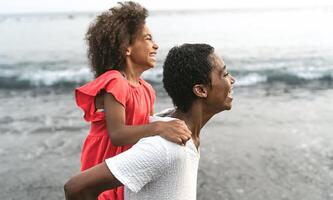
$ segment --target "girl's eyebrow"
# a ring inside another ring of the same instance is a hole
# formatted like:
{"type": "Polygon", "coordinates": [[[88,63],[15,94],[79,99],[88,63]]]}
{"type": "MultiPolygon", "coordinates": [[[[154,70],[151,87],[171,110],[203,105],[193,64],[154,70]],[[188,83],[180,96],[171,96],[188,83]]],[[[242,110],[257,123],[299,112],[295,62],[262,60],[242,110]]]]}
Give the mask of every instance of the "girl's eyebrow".
{"type": "Polygon", "coordinates": [[[146,37],[149,36],[147,37],[152,37],[152,35],[148,33],[143,36],[146,37]]]}
{"type": "Polygon", "coordinates": [[[224,71],[226,68],[226,64],[224,64],[223,69],[224,71]]]}

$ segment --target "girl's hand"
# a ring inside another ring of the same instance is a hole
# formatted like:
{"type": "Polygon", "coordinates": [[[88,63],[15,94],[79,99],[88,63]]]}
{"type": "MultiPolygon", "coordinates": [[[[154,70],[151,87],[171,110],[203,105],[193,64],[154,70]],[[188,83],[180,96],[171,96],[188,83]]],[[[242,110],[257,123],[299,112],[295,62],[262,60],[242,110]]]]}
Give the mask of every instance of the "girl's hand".
{"type": "Polygon", "coordinates": [[[185,145],[187,141],[191,138],[192,133],[191,132],[188,128],[185,122],[181,120],[175,119],[177,120],[173,120],[165,122],[160,121],[160,128],[159,135],[169,141],[176,143],[180,145],[185,145]]]}

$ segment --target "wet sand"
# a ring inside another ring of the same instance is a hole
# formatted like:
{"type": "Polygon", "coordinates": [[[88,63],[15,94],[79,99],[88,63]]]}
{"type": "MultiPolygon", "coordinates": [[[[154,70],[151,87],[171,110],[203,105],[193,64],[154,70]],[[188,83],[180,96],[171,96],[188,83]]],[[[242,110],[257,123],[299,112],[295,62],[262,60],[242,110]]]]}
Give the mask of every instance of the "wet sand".
{"type": "MultiPolygon", "coordinates": [[[[272,94],[262,89],[253,90],[246,88],[235,90],[234,106],[231,111],[224,112],[214,117],[202,131],[201,144],[201,156],[198,179],[198,200],[268,200],[293,200],[297,199],[308,200],[328,200],[333,199],[333,137],[332,130],[333,108],[332,104],[333,94],[332,90],[309,91],[300,89],[291,93],[278,91],[272,94]]],[[[75,106],[72,93],[68,92],[12,91],[1,90],[0,121],[0,199],[24,199],[29,200],[44,199],[53,200],[64,199],[62,187],[65,181],[79,170],[80,149],[82,142],[88,131],[88,125],[82,119],[82,112],[75,106]]],[[[163,96],[157,99],[156,111],[172,106],[170,101],[163,96]]]]}

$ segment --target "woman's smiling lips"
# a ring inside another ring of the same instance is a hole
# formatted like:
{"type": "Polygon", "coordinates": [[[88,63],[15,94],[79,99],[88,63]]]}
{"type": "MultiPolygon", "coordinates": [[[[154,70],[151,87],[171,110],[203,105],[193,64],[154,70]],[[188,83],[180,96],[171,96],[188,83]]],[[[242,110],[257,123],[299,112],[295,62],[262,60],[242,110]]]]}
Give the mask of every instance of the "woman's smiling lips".
{"type": "Polygon", "coordinates": [[[228,93],[228,97],[232,99],[234,98],[232,96],[233,92],[233,88],[231,87],[228,93]]]}

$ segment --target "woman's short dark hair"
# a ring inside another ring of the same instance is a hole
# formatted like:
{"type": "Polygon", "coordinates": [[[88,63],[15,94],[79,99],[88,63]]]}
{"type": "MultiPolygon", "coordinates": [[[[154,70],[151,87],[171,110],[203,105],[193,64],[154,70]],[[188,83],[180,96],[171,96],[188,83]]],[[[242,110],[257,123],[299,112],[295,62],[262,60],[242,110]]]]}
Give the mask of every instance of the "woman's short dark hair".
{"type": "Polygon", "coordinates": [[[211,56],[214,52],[214,48],[207,44],[183,44],[183,45],[174,47],[170,50],[164,63],[163,68],[163,81],[164,87],[167,92],[171,98],[175,106],[183,112],[187,112],[193,102],[197,98],[193,91],[193,86],[197,84],[202,84],[211,85],[211,73],[213,65],[212,63],[211,56]]]}
{"type": "Polygon", "coordinates": [[[88,46],[88,57],[93,71],[96,77],[111,69],[122,70],[125,65],[125,55],[126,49],[136,38],[138,33],[144,26],[146,17],[148,16],[148,11],[143,7],[140,4],[129,1],[128,2],[118,3],[119,5],[112,8],[98,16],[96,18],[91,24],[86,34],[86,39],[88,46]]]}

